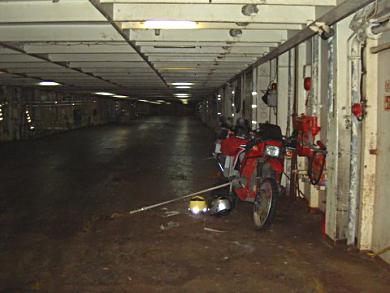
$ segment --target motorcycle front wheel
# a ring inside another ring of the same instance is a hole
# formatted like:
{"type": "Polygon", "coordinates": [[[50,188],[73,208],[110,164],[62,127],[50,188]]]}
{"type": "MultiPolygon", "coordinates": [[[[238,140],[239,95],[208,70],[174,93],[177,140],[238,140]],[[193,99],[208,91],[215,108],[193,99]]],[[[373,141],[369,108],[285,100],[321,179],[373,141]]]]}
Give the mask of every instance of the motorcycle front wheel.
{"type": "Polygon", "coordinates": [[[255,228],[259,230],[269,227],[273,221],[275,216],[276,212],[277,199],[279,195],[279,191],[278,186],[274,178],[267,178],[263,180],[261,180],[257,183],[257,187],[255,200],[253,206],[253,217],[255,228]]]}

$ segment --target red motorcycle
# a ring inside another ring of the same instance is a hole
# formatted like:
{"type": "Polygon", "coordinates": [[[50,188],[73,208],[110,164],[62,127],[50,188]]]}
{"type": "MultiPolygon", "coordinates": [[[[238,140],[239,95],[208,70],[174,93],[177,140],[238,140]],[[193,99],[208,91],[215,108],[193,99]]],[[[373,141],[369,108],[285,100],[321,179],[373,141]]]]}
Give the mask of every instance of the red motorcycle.
{"type": "Polygon", "coordinates": [[[283,137],[279,126],[267,123],[260,125],[259,129],[254,131],[250,131],[248,123],[242,119],[237,121],[236,127],[234,130],[223,127],[216,144],[215,154],[219,166],[222,173],[231,183],[230,193],[235,195],[239,200],[253,202],[253,218],[256,229],[266,228],[271,224],[275,216],[277,201],[281,188],[280,184],[284,168],[284,157],[286,140],[283,137]]]}

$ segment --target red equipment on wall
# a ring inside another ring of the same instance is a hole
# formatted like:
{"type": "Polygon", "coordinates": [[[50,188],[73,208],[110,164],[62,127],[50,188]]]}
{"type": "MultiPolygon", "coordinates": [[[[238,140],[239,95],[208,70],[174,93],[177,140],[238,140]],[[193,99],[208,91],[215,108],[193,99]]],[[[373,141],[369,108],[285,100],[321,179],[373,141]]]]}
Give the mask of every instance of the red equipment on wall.
{"type": "Polygon", "coordinates": [[[319,140],[315,143],[315,136],[319,133],[321,129],[318,125],[318,119],[316,116],[312,116],[301,114],[301,116],[296,117],[293,121],[293,126],[296,133],[297,139],[296,152],[298,156],[307,157],[309,161],[308,174],[310,181],[313,185],[317,185],[321,179],[326,162],[326,148],[324,144],[319,140]]]}

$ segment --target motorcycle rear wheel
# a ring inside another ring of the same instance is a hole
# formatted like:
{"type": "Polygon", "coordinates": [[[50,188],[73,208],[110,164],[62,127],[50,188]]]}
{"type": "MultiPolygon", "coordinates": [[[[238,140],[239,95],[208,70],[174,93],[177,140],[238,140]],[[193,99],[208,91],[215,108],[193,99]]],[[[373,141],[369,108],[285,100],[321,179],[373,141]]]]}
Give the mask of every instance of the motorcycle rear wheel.
{"type": "Polygon", "coordinates": [[[267,178],[263,180],[259,180],[258,184],[257,182],[257,187],[255,200],[253,206],[253,218],[254,224],[256,229],[259,230],[267,228],[271,225],[275,217],[276,212],[277,200],[279,196],[279,189],[275,179],[271,178],[267,178]]]}

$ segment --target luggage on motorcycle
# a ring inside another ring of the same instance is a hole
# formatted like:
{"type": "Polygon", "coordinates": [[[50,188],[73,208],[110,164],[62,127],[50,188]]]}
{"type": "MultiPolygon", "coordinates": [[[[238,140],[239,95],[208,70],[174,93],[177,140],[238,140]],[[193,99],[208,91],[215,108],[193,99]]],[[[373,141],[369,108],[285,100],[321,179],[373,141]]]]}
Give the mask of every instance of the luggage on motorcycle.
{"type": "Polygon", "coordinates": [[[259,130],[261,139],[264,140],[271,140],[282,141],[283,139],[282,132],[279,126],[277,125],[272,124],[268,123],[260,123],[259,126],[259,130]]]}
{"type": "Polygon", "coordinates": [[[224,139],[221,143],[221,153],[227,156],[234,156],[238,153],[240,145],[245,145],[247,142],[247,140],[241,138],[235,137],[231,137],[224,139]]]}
{"type": "Polygon", "coordinates": [[[225,139],[228,135],[229,131],[230,130],[226,128],[222,128],[218,130],[217,133],[217,139],[225,139]]]}
{"type": "Polygon", "coordinates": [[[236,122],[235,131],[235,136],[242,137],[246,137],[249,135],[250,129],[249,121],[246,119],[242,118],[238,118],[236,122]]]}

